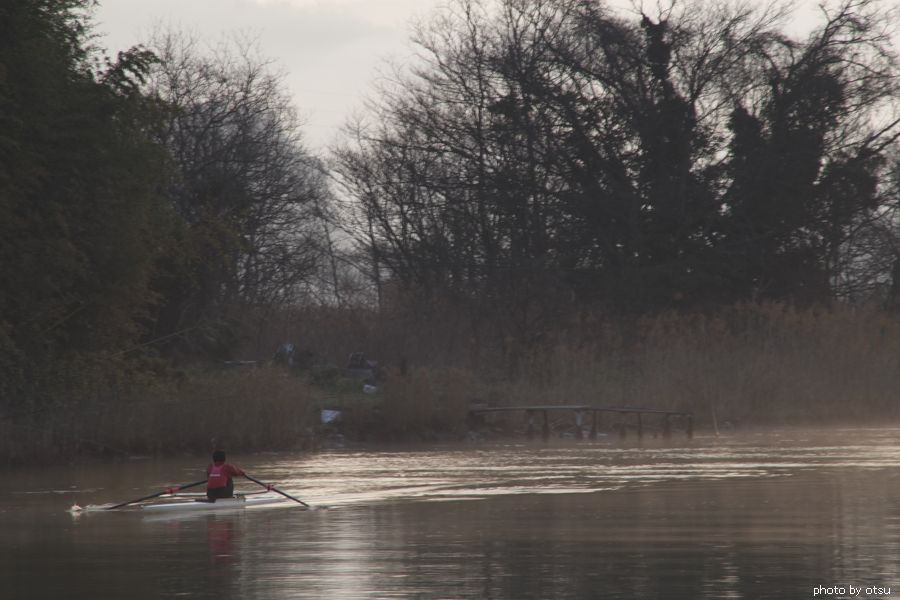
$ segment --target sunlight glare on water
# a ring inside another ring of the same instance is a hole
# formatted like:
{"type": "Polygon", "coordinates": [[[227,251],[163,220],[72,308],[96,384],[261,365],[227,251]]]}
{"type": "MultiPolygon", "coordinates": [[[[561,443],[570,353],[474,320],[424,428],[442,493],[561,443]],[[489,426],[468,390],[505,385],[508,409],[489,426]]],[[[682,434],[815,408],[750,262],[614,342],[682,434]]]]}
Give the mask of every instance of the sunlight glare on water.
{"type": "Polygon", "coordinates": [[[642,446],[603,442],[532,444],[465,445],[426,449],[341,450],[312,454],[266,454],[230,457],[258,479],[273,482],[317,508],[308,512],[290,504],[209,514],[153,515],[139,509],[71,516],[64,511],[72,504],[115,502],[148,494],[175,483],[197,480],[204,461],[166,460],[9,471],[0,500],[0,524],[5,538],[0,550],[0,598],[205,598],[253,600],[304,598],[812,598],[815,585],[889,586],[900,591],[900,476],[900,429],[847,429],[821,432],[787,431],[663,443],[651,439],[642,446]]]}

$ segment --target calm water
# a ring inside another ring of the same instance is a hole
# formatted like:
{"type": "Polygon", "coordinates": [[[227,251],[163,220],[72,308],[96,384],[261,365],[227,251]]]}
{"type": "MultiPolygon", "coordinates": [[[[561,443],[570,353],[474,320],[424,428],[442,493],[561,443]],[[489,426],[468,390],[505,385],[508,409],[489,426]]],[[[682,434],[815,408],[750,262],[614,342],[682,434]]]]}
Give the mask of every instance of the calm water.
{"type": "Polygon", "coordinates": [[[202,478],[203,463],[179,461],[145,461],[75,468],[6,471],[0,498],[0,598],[107,599],[205,598],[255,600],[299,598],[439,598],[766,599],[847,598],[850,593],[814,592],[817,586],[863,587],[859,598],[900,597],[900,430],[855,430],[822,433],[790,432],[695,440],[689,444],[627,446],[609,444],[472,446],[442,449],[369,452],[340,451],[311,455],[262,455],[229,457],[259,479],[273,481],[319,509],[307,511],[282,506],[253,508],[228,514],[150,516],[139,510],[71,516],[66,510],[72,505],[125,500],[202,478]],[[871,587],[891,588],[892,596],[878,595],[871,587]]]}

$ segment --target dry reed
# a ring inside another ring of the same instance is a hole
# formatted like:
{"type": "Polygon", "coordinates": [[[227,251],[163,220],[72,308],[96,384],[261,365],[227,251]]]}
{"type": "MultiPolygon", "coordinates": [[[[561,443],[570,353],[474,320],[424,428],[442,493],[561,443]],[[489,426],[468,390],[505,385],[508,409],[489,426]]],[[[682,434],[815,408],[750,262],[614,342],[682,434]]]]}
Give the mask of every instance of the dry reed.
{"type": "Polygon", "coordinates": [[[0,420],[0,457],[9,463],[42,460],[52,461],[81,454],[99,454],[115,456],[205,453],[217,446],[234,451],[246,451],[301,448],[311,443],[311,429],[314,423],[312,388],[305,382],[276,369],[255,369],[247,371],[202,373],[193,375],[178,383],[141,384],[123,392],[114,393],[108,388],[89,398],[74,398],[25,418],[0,420]]]}
{"type": "MultiPolygon", "coordinates": [[[[900,318],[876,308],[837,306],[831,309],[799,310],[782,304],[732,306],[713,314],[666,314],[629,321],[607,321],[584,314],[571,326],[526,347],[515,339],[478,350],[477,355],[457,356],[452,362],[468,366],[457,369],[455,377],[467,385],[457,387],[471,399],[509,405],[590,404],[605,406],[633,406],[694,412],[699,426],[806,424],[882,422],[900,417],[900,333],[900,318]]],[[[402,423],[401,429],[436,420],[433,405],[440,405],[441,384],[430,381],[426,367],[402,388],[385,387],[385,419],[402,423]]],[[[458,409],[444,414],[458,420],[442,424],[443,430],[461,426],[463,414],[458,409]]],[[[423,327],[421,337],[434,340],[436,335],[423,327]]]]}
{"type": "MultiPolygon", "coordinates": [[[[378,396],[348,395],[342,401],[348,433],[361,439],[423,439],[432,434],[464,432],[467,409],[472,401],[501,405],[552,404],[589,404],[693,411],[700,426],[883,422],[900,418],[900,317],[876,308],[837,306],[831,309],[805,310],[773,304],[730,307],[711,314],[667,314],[628,320],[611,320],[583,312],[566,325],[540,335],[517,335],[498,317],[482,314],[472,318],[449,310],[415,312],[366,310],[308,309],[281,314],[258,332],[256,346],[275,347],[275,340],[296,342],[325,361],[339,365],[350,351],[362,351],[382,361],[389,374],[378,396]]],[[[0,461],[25,462],[83,453],[120,455],[205,452],[216,445],[239,451],[297,448],[310,444],[318,409],[327,405],[332,391],[280,369],[264,368],[238,372],[221,371],[195,374],[178,383],[147,379],[138,383],[83,387],[36,406],[32,415],[0,419],[0,461]]],[[[268,358],[250,353],[245,358],[268,358]]]]}

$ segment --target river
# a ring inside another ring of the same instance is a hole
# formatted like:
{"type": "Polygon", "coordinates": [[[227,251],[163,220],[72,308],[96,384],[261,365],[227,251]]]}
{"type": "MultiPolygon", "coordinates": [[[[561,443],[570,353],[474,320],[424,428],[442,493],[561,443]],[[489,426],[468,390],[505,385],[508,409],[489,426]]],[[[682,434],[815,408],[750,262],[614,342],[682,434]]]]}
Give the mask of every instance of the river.
{"type": "Polygon", "coordinates": [[[900,429],[882,429],[789,430],[627,445],[611,441],[469,445],[424,449],[338,450],[312,454],[262,454],[228,457],[258,479],[272,482],[315,508],[282,505],[215,514],[153,515],[141,510],[69,514],[70,505],[122,501],[202,478],[203,461],[181,459],[149,460],[5,471],[0,500],[0,599],[103,599],[214,598],[220,600],[459,598],[745,599],[872,598],[900,596],[900,429]]]}

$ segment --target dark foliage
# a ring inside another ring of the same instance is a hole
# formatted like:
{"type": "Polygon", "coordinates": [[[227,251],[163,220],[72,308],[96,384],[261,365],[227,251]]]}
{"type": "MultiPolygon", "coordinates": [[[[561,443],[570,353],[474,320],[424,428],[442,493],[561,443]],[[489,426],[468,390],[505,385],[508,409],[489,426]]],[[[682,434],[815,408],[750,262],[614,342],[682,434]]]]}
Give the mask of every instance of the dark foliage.
{"type": "Polygon", "coordinates": [[[878,283],[878,277],[857,268],[872,257],[862,255],[858,242],[890,224],[885,155],[900,133],[895,120],[898,73],[887,26],[893,19],[886,6],[873,0],[850,0],[822,12],[822,24],[803,41],[783,33],[784,16],[775,9],[732,3],[675,6],[657,16],[623,20],[596,3],[577,0],[503,0],[492,4],[462,0],[416,37],[424,63],[384,87],[371,123],[355,127],[352,141],[337,154],[336,169],[359,208],[353,227],[379,279],[389,276],[426,293],[455,296],[482,311],[487,303],[515,316],[521,330],[531,331],[576,305],[601,305],[617,312],[641,313],[672,308],[694,309],[750,300],[782,300],[818,304],[878,283]]]}
{"type": "Polygon", "coordinates": [[[164,212],[154,189],[162,167],[162,151],[146,136],[148,106],[137,90],[152,58],[138,48],[120,55],[119,60],[98,69],[86,48],[88,37],[83,15],[91,3],[81,0],[9,0],[0,5],[0,309],[0,393],[6,406],[17,404],[50,380],[63,380],[66,372],[113,356],[136,342],[151,297],[148,286],[155,248],[166,234],[164,212]]]}
{"type": "Polygon", "coordinates": [[[321,253],[319,211],[328,198],[319,163],[302,146],[298,121],[278,77],[247,43],[223,47],[208,55],[199,51],[193,39],[178,33],[159,34],[153,45],[159,59],[151,75],[150,91],[165,108],[155,135],[172,158],[163,191],[176,217],[176,240],[160,262],[156,284],[162,298],[155,320],[154,336],[167,338],[167,348],[225,358],[237,349],[236,323],[249,308],[271,306],[297,300],[319,265],[321,253]]]}

